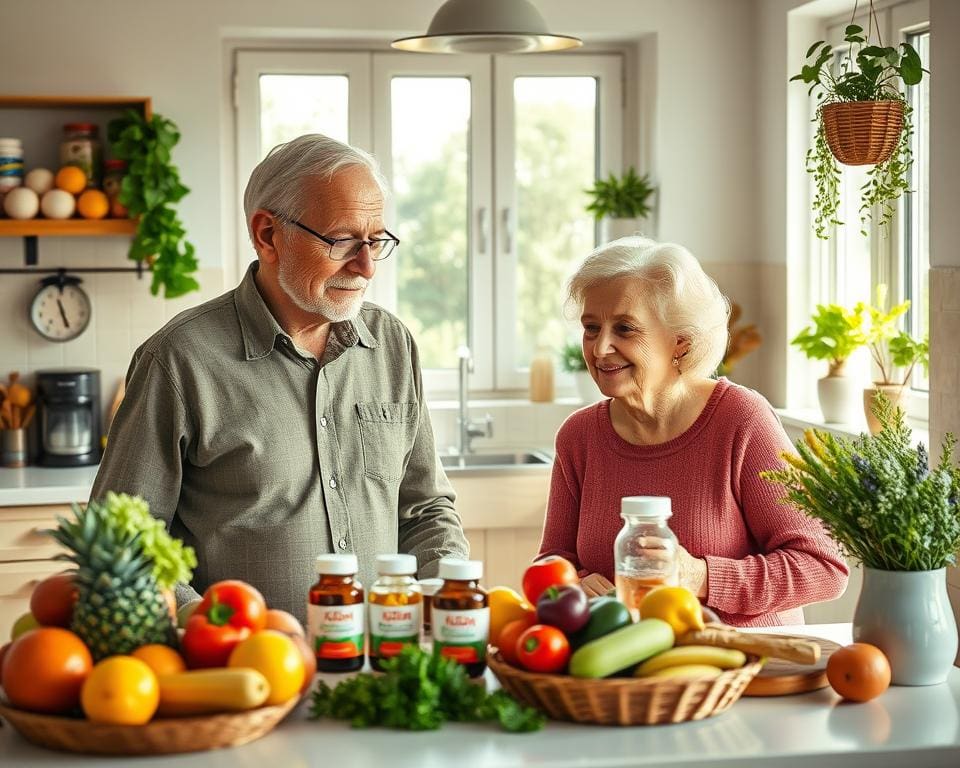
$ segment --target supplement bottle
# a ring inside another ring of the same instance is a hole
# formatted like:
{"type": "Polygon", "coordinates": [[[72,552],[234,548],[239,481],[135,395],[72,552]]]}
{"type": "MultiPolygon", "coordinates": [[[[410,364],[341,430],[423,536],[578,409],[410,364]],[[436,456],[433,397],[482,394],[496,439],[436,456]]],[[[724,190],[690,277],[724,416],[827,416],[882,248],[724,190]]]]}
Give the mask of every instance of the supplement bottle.
{"type": "Polygon", "coordinates": [[[316,557],[316,567],[319,579],[310,589],[307,608],[308,628],[308,641],[316,656],[318,670],[326,672],[356,671],[362,668],[364,661],[364,591],[356,576],[358,565],[356,554],[328,554],[316,557]]]}
{"type": "Polygon", "coordinates": [[[370,635],[369,654],[371,666],[376,670],[382,670],[381,662],[399,653],[405,645],[419,646],[421,623],[422,596],[420,586],[414,575],[417,569],[417,559],[410,554],[377,555],[376,563],[379,576],[370,589],[368,596],[369,631],[370,635]]]}
{"type": "Polygon", "coordinates": [[[439,564],[439,576],[445,581],[433,597],[432,610],[432,626],[435,649],[439,649],[441,655],[451,658],[464,665],[469,675],[475,677],[481,675],[486,667],[485,657],[489,631],[489,610],[487,593],[478,585],[482,574],[482,562],[443,558],[439,564]]]}

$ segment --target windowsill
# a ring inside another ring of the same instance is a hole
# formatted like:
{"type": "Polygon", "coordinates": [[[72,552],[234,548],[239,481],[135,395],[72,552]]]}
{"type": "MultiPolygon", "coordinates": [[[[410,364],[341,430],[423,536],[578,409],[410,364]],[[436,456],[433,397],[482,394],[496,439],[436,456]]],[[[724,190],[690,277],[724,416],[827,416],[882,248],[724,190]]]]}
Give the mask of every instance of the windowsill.
{"type": "MultiPolygon", "coordinates": [[[[836,435],[853,438],[867,432],[867,426],[865,422],[845,424],[825,422],[819,410],[815,409],[790,409],[776,408],[775,410],[784,425],[798,429],[814,428],[824,430],[836,435]]],[[[929,447],[929,432],[926,424],[908,418],[907,423],[911,430],[914,445],[921,442],[929,447]]]]}

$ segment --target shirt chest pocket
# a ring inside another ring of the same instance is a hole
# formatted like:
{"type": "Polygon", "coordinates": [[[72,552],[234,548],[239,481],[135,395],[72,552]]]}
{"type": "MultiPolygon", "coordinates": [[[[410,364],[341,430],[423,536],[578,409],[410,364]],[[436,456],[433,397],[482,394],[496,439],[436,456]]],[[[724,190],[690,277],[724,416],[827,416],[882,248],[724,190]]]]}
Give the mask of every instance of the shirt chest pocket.
{"type": "Polygon", "coordinates": [[[417,403],[366,402],[356,404],[360,430],[365,475],[384,481],[397,481],[402,477],[405,460],[413,446],[417,427],[419,409],[417,403]]]}

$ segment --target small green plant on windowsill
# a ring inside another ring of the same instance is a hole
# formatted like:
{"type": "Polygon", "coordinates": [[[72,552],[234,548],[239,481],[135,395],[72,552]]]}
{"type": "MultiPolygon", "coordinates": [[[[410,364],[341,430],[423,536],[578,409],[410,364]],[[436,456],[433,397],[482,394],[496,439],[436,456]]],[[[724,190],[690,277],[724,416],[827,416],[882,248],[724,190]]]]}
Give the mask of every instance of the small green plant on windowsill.
{"type": "Polygon", "coordinates": [[[929,365],[929,337],[919,341],[905,331],[897,328],[898,319],[907,312],[911,304],[908,299],[886,311],[887,285],[877,285],[876,294],[877,305],[867,307],[871,322],[867,337],[867,345],[874,361],[880,372],[880,379],[874,383],[883,386],[894,386],[903,389],[910,380],[917,364],[921,365],[926,372],[929,365]],[[905,371],[902,378],[894,376],[897,369],[905,371]]]}
{"type": "Polygon", "coordinates": [[[581,344],[572,341],[565,344],[561,350],[560,358],[561,370],[571,373],[584,372],[588,370],[583,356],[581,344]]]}
{"type": "Polygon", "coordinates": [[[619,177],[611,173],[607,179],[597,179],[593,187],[585,191],[591,200],[586,208],[598,220],[605,217],[630,219],[635,218],[642,219],[650,214],[652,207],[648,200],[656,191],[649,179],[649,173],[639,177],[631,166],[624,175],[619,177]]]}
{"type": "Polygon", "coordinates": [[[790,343],[799,348],[809,359],[827,360],[829,365],[828,376],[842,376],[846,362],[852,353],[867,343],[867,338],[862,329],[864,305],[861,301],[851,311],[839,305],[817,305],[817,311],[812,317],[813,325],[802,330],[790,343]]]}

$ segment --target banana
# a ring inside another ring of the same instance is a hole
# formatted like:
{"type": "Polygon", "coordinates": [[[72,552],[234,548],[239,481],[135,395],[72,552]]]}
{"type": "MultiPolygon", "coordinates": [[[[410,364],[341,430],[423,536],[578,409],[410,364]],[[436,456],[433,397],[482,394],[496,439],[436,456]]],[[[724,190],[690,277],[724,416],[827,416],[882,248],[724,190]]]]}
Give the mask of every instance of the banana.
{"type": "Polygon", "coordinates": [[[656,678],[670,678],[674,677],[693,678],[703,678],[710,679],[715,678],[722,674],[723,670],[716,666],[701,664],[687,664],[668,667],[649,674],[647,677],[656,678]]]}
{"type": "Polygon", "coordinates": [[[636,676],[646,676],[664,669],[686,665],[708,665],[722,669],[731,669],[743,666],[746,660],[746,655],[741,651],[733,649],[701,645],[676,646],[645,661],[636,671],[636,676]]]}

